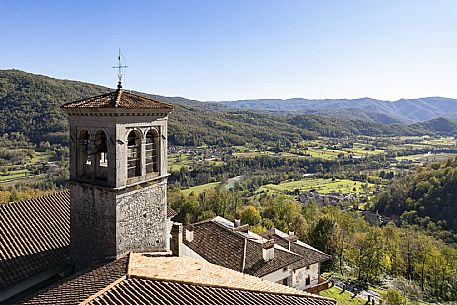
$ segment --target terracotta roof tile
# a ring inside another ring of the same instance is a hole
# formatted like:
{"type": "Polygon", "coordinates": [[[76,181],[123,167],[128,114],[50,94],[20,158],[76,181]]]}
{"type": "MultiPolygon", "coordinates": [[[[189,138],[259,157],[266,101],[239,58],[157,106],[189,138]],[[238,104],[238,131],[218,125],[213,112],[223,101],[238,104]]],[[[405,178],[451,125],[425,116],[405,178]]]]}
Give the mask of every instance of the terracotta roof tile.
{"type": "Polygon", "coordinates": [[[69,192],[67,191],[20,202],[14,202],[0,205],[0,291],[34,275],[47,270],[57,265],[65,265],[69,263],[70,214],[69,192]]]}
{"type": "Polygon", "coordinates": [[[184,244],[190,247],[194,251],[211,263],[231,269],[239,271],[243,271],[244,243],[244,238],[237,234],[238,233],[231,232],[219,224],[212,221],[207,221],[193,224],[194,230],[194,237],[192,242],[187,241],[184,235],[183,240],[184,244]]]}
{"type": "Polygon", "coordinates": [[[260,235],[268,239],[274,239],[275,243],[289,250],[289,244],[291,251],[300,255],[303,258],[292,266],[295,268],[299,268],[311,265],[317,263],[326,261],[332,258],[331,256],[320,251],[294,238],[289,240],[288,235],[274,228],[261,234],[260,235]]]}
{"type": "Polygon", "coordinates": [[[121,89],[112,92],[97,96],[77,101],[70,102],[65,104],[60,107],[64,109],[83,108],[113,108],[136,109],[158,109],[171,111],[175,108],[171,105],[146,97],[126,91],[121,89]]]}
{"type": "Polygon", "coordinates": [[[327,298],[319,297],[303,291],[245,274],[216,265],[207,262],[203,260],[186,257],[157,257],[151,254],[143,253],[131,253],[129,263],[129,276],[134,277],[152,280],[168,281],[203,286],[223,288],[264,293],[272,293],[302,296],[315,299],[321,299],[328,300],[327,298]]]}
{"type": "Polygon", "coordinates": [[[294,304],[299,305],[333,305],[337,302],[327,299],[321,299],[292,295],[259,292],[198,285],[169,281],[163,281],[138,278],[130,278],[124,280],[111,289],[87,304],[99,305],[156,304],[214,304],[227,305],[240,304],[263,305],[267,304],[272,305],[294,304]]]}
{"type": "Polygon", "coordinates": [[[274,252],[274,258],[267,262],[263,259],[262,250],[262,244],[249,240],[247,240],[246,254],[246,263],[244,272],[256,276],[261,277],[288,266],[296,262],[300,261],[302,257],[298,255],[284,250],[279,248],[280,247],[275,247],[274,252]]]}
{"type": "MultiPolygon", "coordinates": [[[[70,267],[69,243],[70,239],[70,193],[68,190],[26,201],[9,203],[0,205],[0,291],[1,291],[34,275],[45,271],[56,266],[65,268],[70,267]]],[[[168,207],[167,216],[172,217],[177,213],[168,207]]]]}
{"type": "Polygon", "coordinates": [[[263,259],[262,248],[262,244],[244,237],[242,232],[236,232],[231,228],[223,225],[215,221],[205,221],[194,224],[194,240],[190,242],[183,238],[185,244],[206,260],[211,263],[231,269],[260,277],[290,265],[301,260],[300,256],[280,248],[276,246],[274,258],[267,262],[263,259]],[[244,248],[246,243],[246,252],[244,248]]]}
{"type": "Polygon", "coordinates": [[[18,304],[27,304],[31,305],[42,304],[79,304],[117,280],[126,274],[127,270],[128,258],[125,257],[120,259],[91,268],[80,272],[55,284],[50,287],[39,292],[30,298],[18,304]]]}
{"type": "Polygon", "coordinates": [[[294,304],[327,305],[335,304],[334,300],[310,294],[290,287],[275,283],[209,263],[205,261],[186,257],[161,257],[151,253],[131,253],[129,258],[126,257],[80,273],[36,294],[31,298],[19,304],[135,304],[188,304],[189,300],[193,304],[232,304],[240,302],[244,304],[294,304]]]}

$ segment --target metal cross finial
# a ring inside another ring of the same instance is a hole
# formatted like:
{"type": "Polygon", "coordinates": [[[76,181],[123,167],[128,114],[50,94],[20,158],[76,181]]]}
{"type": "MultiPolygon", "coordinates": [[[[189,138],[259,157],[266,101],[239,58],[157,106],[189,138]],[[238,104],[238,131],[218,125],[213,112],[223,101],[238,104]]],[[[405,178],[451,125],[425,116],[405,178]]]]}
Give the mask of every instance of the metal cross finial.
{"type": "Polygon", "coordinates": [[[118,65],[116,66],[111,67],[117,69],[118,69],[118,84],[117,88],[121,90],[122,86],[121,81],[122,83],[122,78],[124,75],[122,68],[123,70],[129,66],[125,65],[125,57],[121,54],[121,50],[119,49],[118,61],[118,65]],[[123,59],[123,64],[122,62],[123,59]]]}

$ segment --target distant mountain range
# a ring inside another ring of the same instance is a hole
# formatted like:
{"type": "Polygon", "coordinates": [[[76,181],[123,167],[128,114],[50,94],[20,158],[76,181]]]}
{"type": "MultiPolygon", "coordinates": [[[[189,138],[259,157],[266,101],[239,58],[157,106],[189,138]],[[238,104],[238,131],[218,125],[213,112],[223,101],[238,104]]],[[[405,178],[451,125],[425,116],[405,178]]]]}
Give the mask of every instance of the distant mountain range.
{"type": "Polygon", "coordinates": [[[409,123],[424,121],[434,119],[440,117],[445,117],[451,119],[457,119],[457,99],[438,97],[428,97],[416,99],[402,99],[393,102],[373,99],[369,98],[351,99],[330,99],[312,100],[299,98],[287,99],[262,99],[248,100],[226,101],[219,103],[229,107],[259,111],[278,112],[287,112],[341,115],[352,118],[355,117],[390,124],[402,122],[409,123]]]}
{"type": "MultiPolygon", "coordinates": [[[[197,146],[202,144],[215,145],[242,145],[249,143],[272,145],[316,138],[322,136],[337,138],[355,135],[381,136],[418,135],[457,135],[457,122],[450,118],[457,108],[457,100],[438,98],[429,98],[414,100],[403,100],[391,103],[369,99],[308,101],[300,99],[221,102],[216,103],[204,102],[177,97],[167,97],[142,93],[162,101],[176,105],[176,109],[170,116],[169,143],[175,145],[197,146]],[[420,120],[430,118],[425,122],[420,120]]],[[[68,144],[67,117],[58,107],[65,102],[76,100],[108,92],[114,89],[76,81],[61,80],[16,70],[0,70],[0,134],[15,132],[20,132],[30,141],[37,144],[44,141],[63,144],[68,144]]]]}

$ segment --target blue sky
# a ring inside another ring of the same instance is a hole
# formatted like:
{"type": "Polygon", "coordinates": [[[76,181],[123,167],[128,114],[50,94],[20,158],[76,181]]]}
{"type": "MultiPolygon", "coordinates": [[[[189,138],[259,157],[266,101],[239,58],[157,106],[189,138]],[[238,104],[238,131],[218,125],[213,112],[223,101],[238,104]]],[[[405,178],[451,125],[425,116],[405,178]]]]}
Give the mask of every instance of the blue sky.
{"type": "Polygon", "coordinates": [[[117,79],[113,66],[120,47],[126,58],[127,66],[125,85],[130,89],[170,96],[180,96],[202,100],[223,100],[257,98],[350,98],[369,97],[390,100],[431,96],[443,96],[457,98],[457,1],[433,0],[333,0],[209,0],[205,1],[183,0],[152,1],[58,0],[39,1],[0,0],[0,69],[14,68],[58,78],[71,79],[115,87],[117,79]]]}

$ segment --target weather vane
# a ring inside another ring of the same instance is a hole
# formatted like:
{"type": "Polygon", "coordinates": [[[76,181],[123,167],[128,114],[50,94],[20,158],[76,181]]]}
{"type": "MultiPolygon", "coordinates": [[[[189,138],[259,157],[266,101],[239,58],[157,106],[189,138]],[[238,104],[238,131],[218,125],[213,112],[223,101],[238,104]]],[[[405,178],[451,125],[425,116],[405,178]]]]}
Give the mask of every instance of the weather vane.
{"type": "Polygon", "coordinates": [[[117,69],[118,69],[118,89],[121,89],[122,87],[122,83],[121,85],[122,79],[122,78],[125,74],[122,69],[124,69],[128,67],[126,64],[125,57],[121,54],[121,50],[119,49],[118,61],[118,65],[116,66],[111,67],[117,69]]]}

